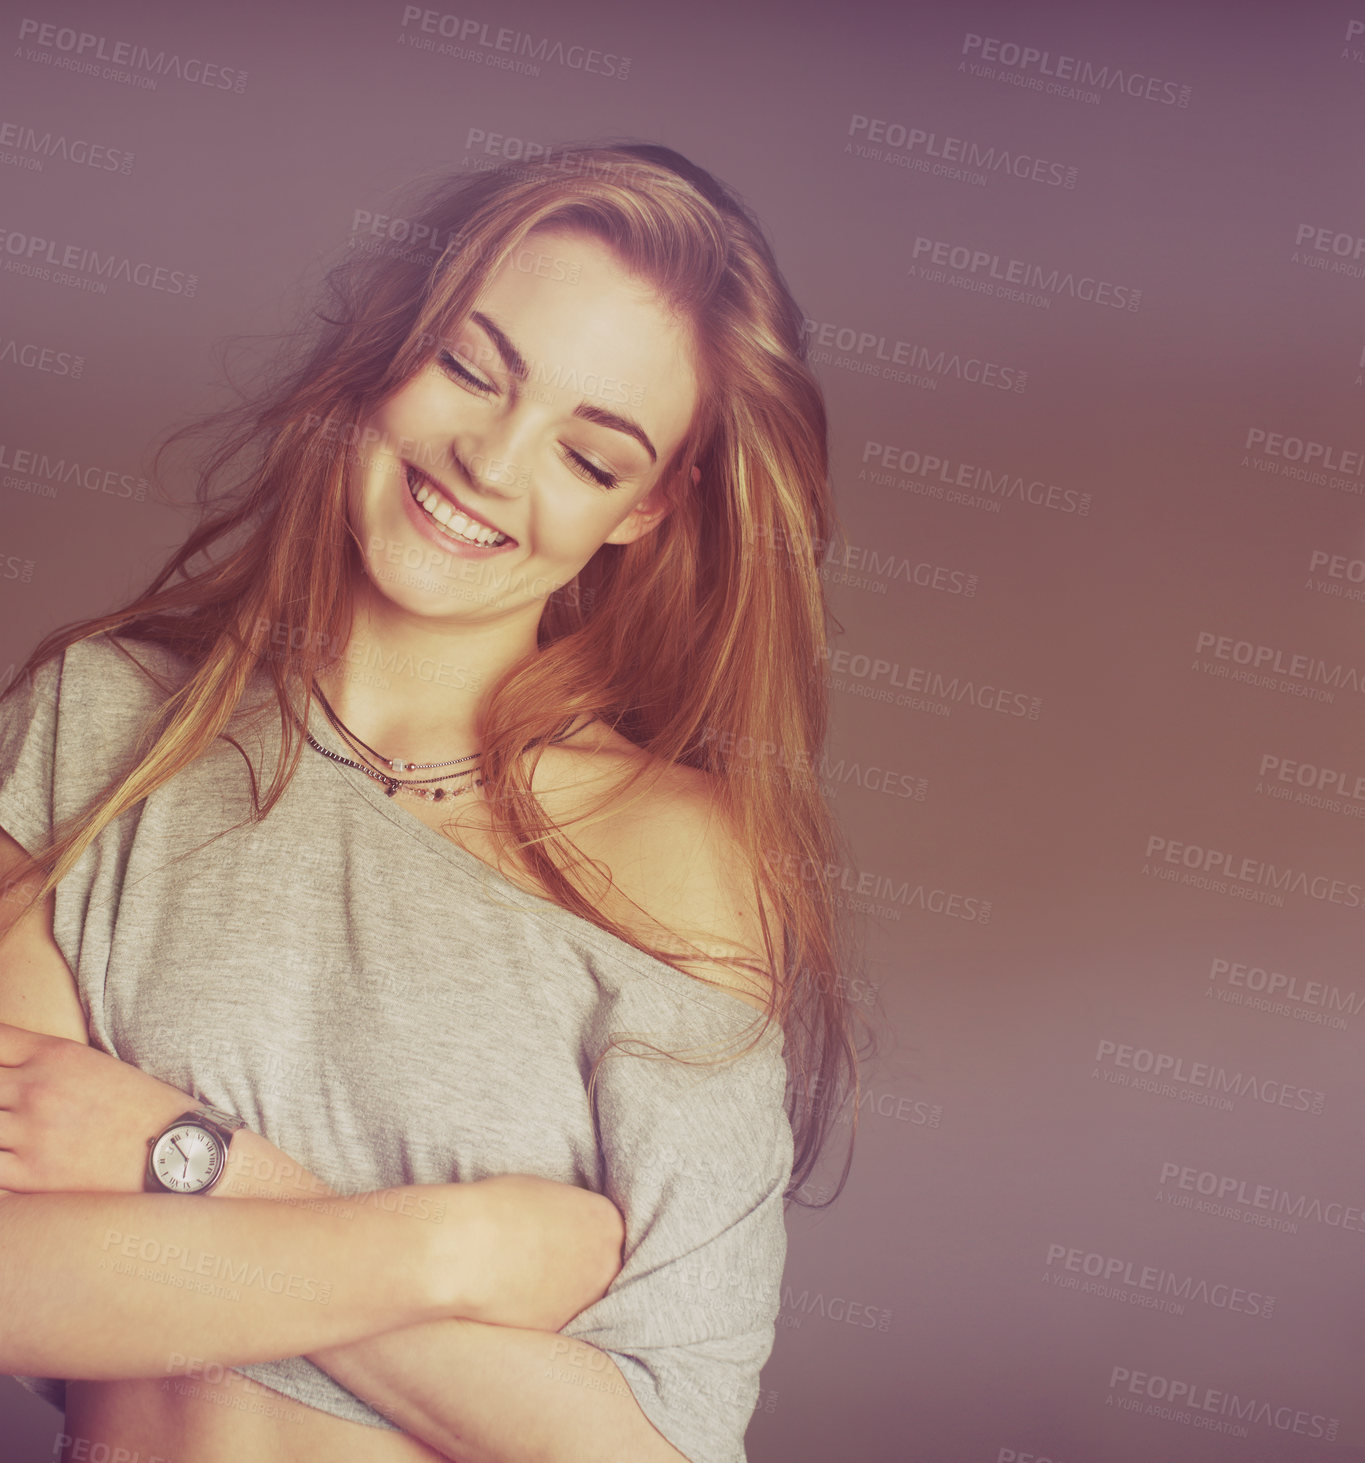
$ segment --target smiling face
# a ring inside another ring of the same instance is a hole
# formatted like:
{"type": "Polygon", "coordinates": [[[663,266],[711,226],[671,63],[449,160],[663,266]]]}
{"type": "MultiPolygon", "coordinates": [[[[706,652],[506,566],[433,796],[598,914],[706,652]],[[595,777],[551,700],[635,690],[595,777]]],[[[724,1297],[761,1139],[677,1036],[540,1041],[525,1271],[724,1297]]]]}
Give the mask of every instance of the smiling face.
{"type": "Polygon", "coordinates": [[[653,528],[668,509],[665,470],[689,429],[699,397],[688,328],[667,311],[652,288],[630,275],[607,245],[586,234],[556,230],[533,233],[489,280],[468,319],[438,344],[433,359],[374,411],[360,434],[367,446],[350,473],[349,520],[362,547],[367,579],[389,608],[425,620],[461,622],[513,619],[535,625],[549,593],[570,581],[604,543],[627,544],[653,528]]]}

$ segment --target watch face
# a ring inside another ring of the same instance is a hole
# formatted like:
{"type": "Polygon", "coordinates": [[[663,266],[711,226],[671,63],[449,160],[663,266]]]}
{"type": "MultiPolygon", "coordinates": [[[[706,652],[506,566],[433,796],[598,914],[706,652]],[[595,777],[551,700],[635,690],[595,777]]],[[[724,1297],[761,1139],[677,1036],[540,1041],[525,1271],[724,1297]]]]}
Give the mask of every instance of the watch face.
{"type": "Polygon", "coordinates": [[[154,1145],[151,1158],[152,1169],[159,1183],[168,1190],[183,1193],[195,1193],[206,1189],[221,1173],[225,1160],[225,1151],[218,1137],[206,1129],[190,1122],[183,1122],[168,1130],[154,1145]]]}

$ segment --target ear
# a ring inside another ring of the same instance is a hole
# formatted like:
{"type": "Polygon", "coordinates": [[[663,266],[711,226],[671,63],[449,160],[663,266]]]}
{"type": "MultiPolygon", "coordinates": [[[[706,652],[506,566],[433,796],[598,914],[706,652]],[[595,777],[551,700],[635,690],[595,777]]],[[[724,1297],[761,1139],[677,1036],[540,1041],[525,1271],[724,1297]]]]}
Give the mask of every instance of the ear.
{"type": "MultiPolygon", "coordinates": [[[[615,544],[627,544],[635,541],[654,530],[671,509],[669,484],[662,480],[654,485],[624,519],[606,538],[603,542],[615,544]]],[[[691,476],[694,485],[700,480],[699,468],[693,467],[691,476]]]]}

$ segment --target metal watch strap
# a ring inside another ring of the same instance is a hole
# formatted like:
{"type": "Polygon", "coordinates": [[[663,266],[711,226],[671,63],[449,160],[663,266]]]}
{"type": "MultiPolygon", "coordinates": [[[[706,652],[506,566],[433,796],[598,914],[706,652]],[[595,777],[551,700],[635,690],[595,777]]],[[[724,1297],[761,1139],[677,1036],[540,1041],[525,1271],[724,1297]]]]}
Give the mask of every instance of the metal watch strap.
{"type": "Polygon", "coordinates": [[[212,1122],[226,1130],[230,1139],[231,1135],[245,1126],[245,1121],[234,1115],[202,1101],[196,1101],[196,1114],[208,1117],[212,1122]]]}

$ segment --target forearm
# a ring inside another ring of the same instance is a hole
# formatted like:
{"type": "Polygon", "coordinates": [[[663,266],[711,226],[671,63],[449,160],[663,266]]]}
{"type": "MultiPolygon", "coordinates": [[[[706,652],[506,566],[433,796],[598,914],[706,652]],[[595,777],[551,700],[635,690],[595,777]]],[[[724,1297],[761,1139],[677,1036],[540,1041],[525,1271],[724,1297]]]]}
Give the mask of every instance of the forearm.
{"type": "Polygon", "coordinates": [[[205,1357],[230,1365],[263,1361],[348,1342],[452,1313],[447,1297],[434,1292],[429,1224],[366,1202],[313,1200],[292,1206],[252,1198],[228,1205],[179,1195],[55,1193],[14,1195],[0,1199],[0,1371],[100,1380],[169,1375],[171,1354],[205,1357]]]}
{"type": "Polygon", "coordinates": [[[354,1344],[310,1353],[310,1360],[407,1431],[457,1463],[686,1463],[686,1458],[651,1425],[611,1357],[589,1344],[553,1333],[461,1320],[444,1320],[394,1331],[354,1344]]]}
{"type": "MultiPolygon", "coordinates": [[[[528,1175],[501,1175],[473,1183],[411,1185],[340,1196],[258,1133],[241,1129],[230,1144],[224,1178],[204,1196],[138,1194],[147,1152],[139,1134],[159,1132],[194,1101],[175,1088],[82,1045],[9,1027],[9,1058],[32,1064],[28,1093],[48,1092],[42,1105],[31,1101],[3,1168],[15,1197],[0,1198],[0,1370],[99,1379],[169,1375],[177,1353],[236,1366],[358,1344],[386,1331],[458,1316],[495,1333],[499,1325],[553,1333],[604,1294],[620,1268],[624,1224],[611,1200],[576,1186],[528,1175]],[[73,1162],[93,1110],[117,1112],[98,1145],[73,1162]]],[[[440,1395],[440,1363],[419,1374],[417,1398],[440,1395]]]]}
{"type": "Polygon", "coordinates": [[[339,1192],[274,1145],[264,1136],[248,1128],[234,1134],[221,1180],[210,1192],[212,1199],[265,1199],[292,1204],[300,1204],[336,1197],[339,1192]]]}
{"type": "MultiPolygon", "coordinates": [[[[552,1331],[449,1318],[310,1352],[307,1358],[410,1434],[458,1463],[525,1463],[529,1459],[652,1462],[675,1463],[681,1457],[648,1422],[612,1360],[596,1348],[552,1331]]],[[[324,1183],[256,1133],[243,1133],[233,1142],[226,1174],[215,1192],[225,1198],[266,1197],[292,1204],[332,1193],[324,1183]]],[[[489,1321],[505,1321],[494,1298],[485,1313],[489,1321]]]]}

